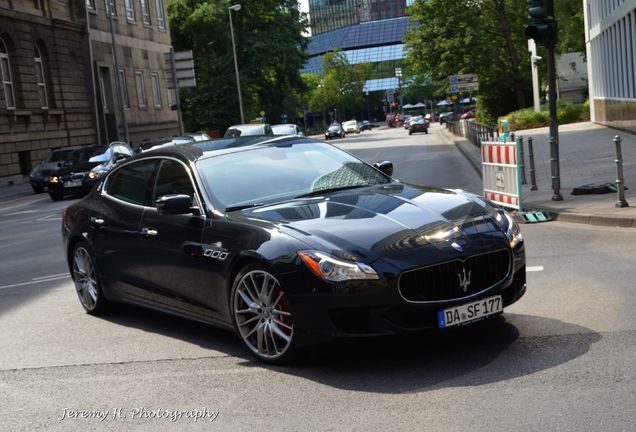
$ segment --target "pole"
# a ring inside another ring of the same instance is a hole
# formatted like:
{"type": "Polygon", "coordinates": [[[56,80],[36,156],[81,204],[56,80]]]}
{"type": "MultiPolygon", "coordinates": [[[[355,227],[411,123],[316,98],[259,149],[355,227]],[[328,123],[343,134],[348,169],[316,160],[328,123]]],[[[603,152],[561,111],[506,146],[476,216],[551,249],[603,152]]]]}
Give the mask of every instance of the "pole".
{"type": "Polygon", "coordinates": [[[531,191],[536,191],[537,189],[536,178],[536,174],[534,159],[533,145],[533,141],[532,137],[528,137],[529,157],[530,170],[531,184],[531,191]]]}
{"type": "Polygon", "coordinates": [[[368,91],[364,92],[366,93],[367,111],[367,118],[370,122],[371,120],[370,115],[369,98],[369,93],[368,91]]]}
{"type": "Polygon", "coordinates": [[[101,145],[101,133],[98,104],[97,90],[97,86],[95,74],[96,74],[96,70],[94,66],[94,57],[92,47],[92,43],[90,37],[90,21],[88,9],[89,8],[85,7],[85,12],[86,26],[87,32],[85,36],[88,40],[89,62],[89,68],[91,76],[92,94],[93,98],[94,116],[95,123],[97,136],[97,143],[101,145]]]}
{"type": "Polygon", "coordinates": [[[231,33],[232,46],[233,50],[234,62],[236,78],[239,106],[240,111],[241,123],[243,124],[245,123],[243,110],[241,90],[239,74],[236,51],[232,17],[232,7],[228,8],[231,33]]]}
{"type": "Polygon", "coordinates": [[[559,147],[556,94],[556,78],[555,55],[555,44],[551,42],[547,44],[548,57],[547,61],[548,71],[549,93],[548,92],[549,102],[549,137],[550,149],[551,171],[553,195],[551,199],[554,201],[561,201],[563,198],[560,192],[560,170],[559,147]]]}
{"type": "Polygon", "coordinates": [[[109,20],[109,26],[111,35],[112,51],[113,61],[115,68],[116,85],[118,89],[118,95],[120,112],[122,117],[124,133],[124,142],[129,143],[128,125],[124,105],[124,96],[123,89],[119,73],[119,67],[116,44],[112,18],[111,3],[107,1],[107,12],[109,20]]]}
{"type": "Polygon", "coordinates": [[[615,158],[617,173],[617,178],[616,182],[617,188],[618,199],[614,206],[618,208],[629,207],[629,205],[625,199],[625,191],[623,171],[621,144],[622,140],[617,134],[613,140],[615,144],[616,156],[616,160],[615,158]]]}
{"type": "Polygon", "coordinates": [[[176,71],[176,66],[174,56],[174,49],[171,45],[170,50],[170,56],[173,82],[175,93],[175,103],[176,101],[178,119],[179,135],[184,135],[184,129],[183,125],[181,108],[179,92],[178,81],[176,71]]]}
{"type": "Polygon", "coordinates": [[[538,72],[538,68],[536,62],[542,58],[536,55],[536,42],[532,39],[528,39],[528,48],[531,54],[531,72],[533,89],[533,93],[534,111],[539,113],[540,109],[539,83],[538,72]]]}

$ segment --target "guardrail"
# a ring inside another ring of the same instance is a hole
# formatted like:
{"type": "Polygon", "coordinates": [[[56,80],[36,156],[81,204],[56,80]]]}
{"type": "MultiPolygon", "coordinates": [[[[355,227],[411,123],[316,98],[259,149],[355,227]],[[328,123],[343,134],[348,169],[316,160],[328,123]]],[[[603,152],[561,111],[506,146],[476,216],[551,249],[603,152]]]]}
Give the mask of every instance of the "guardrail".
{"type": "Polygon", "coordinates": [[[462,136],[469,140],[474,145],[477,147],[481,147],[481,141],[496,141],[499,136],[499,131],[497,127],[492,126],[479,123],[469,120],[459,120],[457,121],[451,121],[447,122],[447,129],[451,131],[455,135],[462,136]]]}

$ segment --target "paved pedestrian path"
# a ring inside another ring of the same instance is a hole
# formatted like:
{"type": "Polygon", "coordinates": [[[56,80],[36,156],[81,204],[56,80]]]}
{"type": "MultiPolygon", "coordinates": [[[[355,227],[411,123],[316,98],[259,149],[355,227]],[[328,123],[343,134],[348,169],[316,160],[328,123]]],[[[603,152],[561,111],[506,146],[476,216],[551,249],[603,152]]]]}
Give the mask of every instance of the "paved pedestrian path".
{"type": "MultiPolygon", "coordinates": [[[[554,201],[550,198],[554,195],[551,187],[550,156],[548,128],[543,128],[516,131],[517,136],[523,136],[524,142],[527,185],[523,187],[524,204],[527,209],[548,211],[560,220],[610,226],[636,227],[636,135],[588,122],[563,125],[559,127],[560,151],[561,193],[564,201],[554,201]],[[615,185],[616,177],[615,146],[613,139],[617,134],[622,138],[623,165],[625,184],[628,188],[625,192],[626,201],[633,207],[616,208],[617,193],[594,195],[571,195],[572,190],[580,185],[610,183],[615,185]],[[529,136],[533,138],[534,153],[538,191],[530,191],[530,181],[527,140],[529,136]]],[[[478,148],[462,137],[457,137],[444,128],[443,134],[449,139],[454,141],[458,148],[481,173],[481,156],[478,148]]]]}

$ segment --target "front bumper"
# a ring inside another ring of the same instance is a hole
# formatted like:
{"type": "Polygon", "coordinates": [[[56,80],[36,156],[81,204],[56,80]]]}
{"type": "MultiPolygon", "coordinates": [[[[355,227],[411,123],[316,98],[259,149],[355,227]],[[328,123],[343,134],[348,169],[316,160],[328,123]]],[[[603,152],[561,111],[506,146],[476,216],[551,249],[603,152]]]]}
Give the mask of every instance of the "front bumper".
{"type": "MultiPolygon", "coordinates": [[[[511,305],[521,298],[526,290],[526,277],[525,254],[523,246],[513,253],[511,270],[507,277],[498,284],[467,299],[457,299],[433,302],[410,302],[405,300],[399,292],[397,277],[372,281],[350,282],[346,285],[325,287],[327,285],[315,279],[317,285],[310,293],[288,292],[293,314],[296,340],[300,346],[325,342],[335,338],[356,338],[392,335],[438,328],[437,314],[440,310],[496,295],[501,295],[504,307],[511,305]]],[[[286,275],[282,281],[284,286],[307,286],[307,275],[303,272],[286,275]]]]}

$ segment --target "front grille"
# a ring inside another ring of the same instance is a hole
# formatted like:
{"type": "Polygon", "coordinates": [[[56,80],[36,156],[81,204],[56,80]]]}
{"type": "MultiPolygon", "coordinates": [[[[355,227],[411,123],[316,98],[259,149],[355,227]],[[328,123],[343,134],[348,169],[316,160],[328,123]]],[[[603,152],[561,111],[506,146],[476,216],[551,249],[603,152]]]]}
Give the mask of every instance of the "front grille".
{"type": "Polygon", "coordinates": [[[506,249],[468,257],[465,261],[456,260],[405,272],[399,278],[399,289],[402,296],[408,301],[425,302],[449,300],[466,297],[478,293],[503,281],[509,274],[511,265],[510,254],[506,249]]]}

